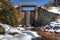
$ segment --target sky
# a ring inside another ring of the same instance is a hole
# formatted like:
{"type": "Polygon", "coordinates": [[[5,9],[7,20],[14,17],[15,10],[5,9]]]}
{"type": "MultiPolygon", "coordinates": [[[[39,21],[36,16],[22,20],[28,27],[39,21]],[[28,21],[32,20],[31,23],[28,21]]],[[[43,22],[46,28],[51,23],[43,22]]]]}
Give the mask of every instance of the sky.
{"type": "Polygon", "coordinates": [[[48,3],[49,2],[53,2],[53,0],[10,0],[15,4],[13,5],[17,6],[22,2],[30,2],[28,3],[33,2],[34,2],[38,4],[39,5],[43,5],[48,3]]]}

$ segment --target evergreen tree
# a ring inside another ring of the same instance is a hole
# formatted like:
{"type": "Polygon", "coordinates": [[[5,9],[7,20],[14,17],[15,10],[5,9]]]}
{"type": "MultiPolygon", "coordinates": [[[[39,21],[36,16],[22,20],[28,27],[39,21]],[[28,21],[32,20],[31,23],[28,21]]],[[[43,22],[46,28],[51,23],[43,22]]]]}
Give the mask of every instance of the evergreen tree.
{"type": "Polygon", "coordinates": [[[15,13],[15,9],[13,5],[10,0],[0,0],[0,23],[3,23],[8,24],[12,26],[16,25],[17,21],[15,13]]]}

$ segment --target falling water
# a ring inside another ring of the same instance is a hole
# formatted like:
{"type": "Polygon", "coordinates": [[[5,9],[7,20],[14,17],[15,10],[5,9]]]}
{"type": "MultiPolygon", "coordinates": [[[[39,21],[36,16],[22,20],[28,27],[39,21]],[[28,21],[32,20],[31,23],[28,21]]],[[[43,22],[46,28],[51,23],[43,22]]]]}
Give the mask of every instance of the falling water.
{"type": "Polygon", "coordinates": [[[30,11],[26,11],[26,25],[30,26],[30,11]]]}

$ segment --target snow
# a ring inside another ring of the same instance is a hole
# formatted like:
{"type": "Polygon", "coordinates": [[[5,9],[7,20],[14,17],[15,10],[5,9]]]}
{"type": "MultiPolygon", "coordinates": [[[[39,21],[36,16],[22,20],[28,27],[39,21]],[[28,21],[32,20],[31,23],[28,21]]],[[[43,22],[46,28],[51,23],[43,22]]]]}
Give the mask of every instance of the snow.
{"type": "Polygon", "coordinates": [[[3,40],[9,40],[5,38],[2,38],[4,39],[0,39],[3,40]]]}
{"type": "Polygon", "coordinates": [[[8,39],[11,40],[21,40],[17,38],[11,38],[13,39],[8,39]]]}
{"type": "Polygon", "coordinates": [[[49,25],[54,27],[55,25],[56,24],[51,24],[49,25]]]}
{"type": "Polygon", "coordinates": [[[4,35],[0,35],[0,39],[4,37],[4,35]]]}
{"type": "Polygon", "coordinates": [[[23,27],[17,27],[17,29],[22,31],[25,30],[23,27]]]}
{"type": "Polygon", "coordinates": [[[28,29],[35,28],[33,27],[25,27],[28,29]]]}
{"type": "Polygon", "coordinates": [[[10,39],[14,37],[13,36],[8,34],[9,35],[4,35],[3,39],[4,38],[10,39]]]}
{"type": "Polygon", "coordinates": [[[40,36],[34,31],[26,31],[22,33],[27,33],[29,35],[33,38],[40,37],[41,38],[41,36],[40,36]]]}
{"type": "Polygon", "coordinates": [[[3,35],[3,37],[1,38],[2,35],[0,35],[0,40],[31,40],[32,37],[31,36],[26,34],[27,33],[23,33],[21,34],[17,34],[14,36],[7,34],[9,35],[3,35]]]}
{"type": "Polygon", "coordinates": [[[0,35],[0,40],[30,40],[34,38],[40,37],[41,39],[41,36],[40,36],[34,31],[25,30],[23,27],[12,27],[6,24],[4,24],[0,23],[1,26],[5,29],[6,33],[4,35],[0,35]],[[20,34],[11,35],[7,33],[13,33],[16,32],[20,34]],[[22,32],[22,30],[23,30],[23,31],[22,32]]]}
{"type": "Polygon", "coordinates": [[[60,19],[57,19],[58,22],[60,22],[60,19]]]}
{"type": "Polygon", "coordinates": [[[60,19],[58,19],[55,21],[50,22],[50,25],[45,25],[47,26],[41,27],[42,32],[43,31],[51,32],[56,33],[54,32],[60,33],[60,19]]]}
{"type": "Polygon", "coordinates": [[[60,31],[60,29],[56,29],[58,30],[56,30],[54,31],[59,33],[60,31]]]}
{"type": "Polygon", "coordinates": [[[46,9],[46,8],[42,6],[42,8],[48,10],[46,11],[52,12],[58,14],[60,14],[60,6],[55,7],[55,6],[50,7],[50,9],[46,9]]]}
{"type": "Polygon", "coordinates": [[[10,29],[11,26],[4,24],[3,23],[4,26],[2,27],[4,27],[6,32],[10,29]]]}
{"type": "Polygon", "coordinates": [[[17,34],[14,36],[7,34],[9,35],[3,35],[3,37],[1,38],[2,35],[0,35],[0,40],[31,40],[32,37],[31,36],[26,34],[27,33],[23,33],[21,34],[17,34]]]}
{"type": "Polygon", "coordinates": [[[47,11],[49,11],[55,13],[60,14],[60,10],[59,12],[60,8],[60,7],[50,7],[51,9],[47,11]]]}
{"type": "Polygon", "coordinates": [[[54,34],[54,29],[49,29],[48,32],[53,32],[54,34]]]}
{"type": "Polygon", "coordinates": [[[7,40],[13,38],[13,36],[8,34],[9,35],[0,35],[0,40],[7,40]]]}
{"type": "Polygon", "coordinates": [[[16,8],[19,6],[14,6],[16,8]]]}
{"type": "Polygon", "coordinates": [[[10,29],[11,26],[9,25],[0,23],[0,25],[4,28],[6,32],[10,29]]]}
{"type": "Polygon", "coordinates": [[[26,30],[24,28],[20,27],[10,27],[12,26],[5,24],[1,24],[0,22],[0,25],[4,28],[6,32],[11,33],[15,32],[20,33],[21,33],[21,30],[26,30]]]}
{"type": "Polygon", "coordinates": [[[60,24],[60,20],[58,20],[56,21],[50,22],[50,26],[54,26],[52,27],[58,26],[59,28],[60,24]]]}
{"type": "Polygon", "coordinates": [[[25,33],[21,33],[23,34],[19,34],[15,35],[15,37],[20,39],[21,40],[31,40],[32,37],[29,35],[25,33]]]}
{"type": "Polygon", "coordinates": [[[34,30],[34,27],[26,27],[26,30],[34,30]]]}
{"type": "Polygon", "coordinates": [[[22,27],[22,25],[19,25],[19,27],[22,27]]]}
{"type": "Polygon", "coordinates": [[[45,30],[42,31],[52,32],[53,34],[55,31],[53,28],[52,26],[52,29],[49,25],[49,27],[41,28],[45,30]]]}
{"type": "Polygon", "coordinates": [[[8,31],[8,33],[12,33],[16,32],[19,33],[23,33],[21,31],[16,28],[12,28],[12,26],[8,31]]]}

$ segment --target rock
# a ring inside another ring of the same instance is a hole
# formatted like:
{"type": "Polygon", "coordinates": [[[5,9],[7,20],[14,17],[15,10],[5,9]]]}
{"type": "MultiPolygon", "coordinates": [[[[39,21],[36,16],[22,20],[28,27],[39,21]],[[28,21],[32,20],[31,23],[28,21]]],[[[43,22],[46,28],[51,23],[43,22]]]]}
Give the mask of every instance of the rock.
{"type": "Polygon", "coordinates": [[[8,31],[9,34],[13,35],[23,33],[21,31],[16,28],[10,28],[8,31]]]}
{"type": "Polygon", "coordinates": [[[5,33],[5,29],[0,25],[0,34],[4,34],[5,33]]]}

